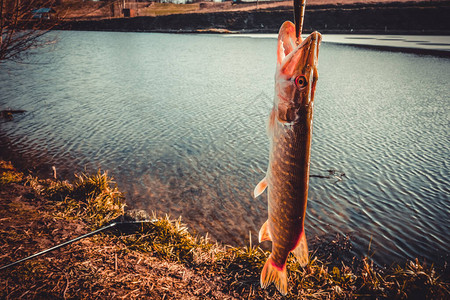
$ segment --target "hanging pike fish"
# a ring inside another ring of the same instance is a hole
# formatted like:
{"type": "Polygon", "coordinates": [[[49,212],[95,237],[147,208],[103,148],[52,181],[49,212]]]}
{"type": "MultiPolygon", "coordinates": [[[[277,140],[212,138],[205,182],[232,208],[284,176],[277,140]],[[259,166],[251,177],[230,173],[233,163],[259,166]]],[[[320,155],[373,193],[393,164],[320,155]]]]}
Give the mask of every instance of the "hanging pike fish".
{"type": "Polygon", "coordinates": [[[268,219],[262,227],[259,233],[259,241],[272,240],[272,251],[261,273],[261,286],[264,288],[273,283],[283,295],[287,295],[287,278],[286,263],[289,253],[292,252],[302,267],[308,263],[308,250],[304,227],[308,191],[310,155],[315,87],[318,77],[317,66],[319,47],[321,36],[319,32],[314,32],[302,41],[300,33],[303,22],[304,0],[301,8],[300,19],[296,12],[296,18],[297,29],[293,22],[285,21],[278,32],[277,63],[275,78],[275,91],[274,104],[269,117],[268,132],[270,143],[269,165],[265,178],[255,187],[254,196],[258,197],[267,187],[268,193],[268,219]]]}

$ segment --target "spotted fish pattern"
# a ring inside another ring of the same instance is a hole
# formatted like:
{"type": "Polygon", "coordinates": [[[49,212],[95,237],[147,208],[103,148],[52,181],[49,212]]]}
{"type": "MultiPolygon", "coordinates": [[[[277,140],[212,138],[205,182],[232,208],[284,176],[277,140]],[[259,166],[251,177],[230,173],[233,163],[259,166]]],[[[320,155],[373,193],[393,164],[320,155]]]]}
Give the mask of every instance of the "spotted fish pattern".
{"type": "Polygon", "coordinates": [[[268,196],[268,219],[262,227],[259,233],[259,241],[272,240],[272,251],[261,273],[261,286],[264,288],[273,283],[283,295],[288,294],[286,264],[288,256],[291,251],[303,267],[308,263],[308,249],[304,229],[304,225],[308,193],[310,156],[312,133],[314,98],[316,83],[318,78],[317,67],[318,54],[321,37],[320,33],[314,32],[303,40],[297,39],[294,24],[288,21],[281,26],[278,36],[277,63],[275,78],[275,89],[274,104],[269,117],[268,128],[268,134],[270,142],[269,166],[265,177],[256,187],[254,191],[255,198],[267,188],[268,196]]]}

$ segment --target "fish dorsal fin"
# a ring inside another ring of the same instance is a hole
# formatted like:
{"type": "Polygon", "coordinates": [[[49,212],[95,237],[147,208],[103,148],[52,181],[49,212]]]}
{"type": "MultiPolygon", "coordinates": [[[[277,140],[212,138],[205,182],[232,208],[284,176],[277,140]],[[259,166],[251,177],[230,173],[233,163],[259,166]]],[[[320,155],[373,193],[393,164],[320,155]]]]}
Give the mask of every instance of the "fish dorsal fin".
{"type": "Polygon", "coordinates": [[[300,240],[298,244],[295,249],[291,251],[292,253],[296,258],[296,259],[302,267],[305,267],[308,263],[309,260],[308,255],[308,249],[306,237],[304,230],[301,234],[300,240]]]}
{"type": "Polygon", "coordinates": [[[297,47],[295,33],[295,25],[289,21],[285,21],[282,25],[279,31],[278,37],[277,58],[277,65],[281,65],[284,58],[290,53],[297,47]]]}
{"type": "Polygon", "coordinates": [[[265,177],[258,183],[254,190],[253,194],[254,198],[258,197],[261,193],[262,194],[267,187],[267,184],[266,177],[265,177]]]}
{"type": "Polygon", "coordinates": [[[259,243],[263,242],[264,241],[272,241],[271,235],[268,226],[268,220],[266,220],[266,221],[262,226],[259,232],[259,243]]]}

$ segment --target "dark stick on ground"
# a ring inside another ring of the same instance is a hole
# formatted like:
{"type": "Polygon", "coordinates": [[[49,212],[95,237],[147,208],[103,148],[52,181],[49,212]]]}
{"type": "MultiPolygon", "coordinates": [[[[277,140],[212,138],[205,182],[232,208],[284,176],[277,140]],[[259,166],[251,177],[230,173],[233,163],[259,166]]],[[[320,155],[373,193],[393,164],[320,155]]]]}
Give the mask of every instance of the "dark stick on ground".
{"type": "Polygon", "coordinates": [[[1,267],[0,266],[0,270],[2,270],[13,266],[26,261],[33,258],[43,255],[73,243],[82,239],[86,238],[115,227],[126,225],[132,225],[153,222],[150,220],[145,220],[143,221],[137,221],[117,222],[111,223],[103,227],[88,233],[55,246],[37,253],[14,262],[1,267]]]}

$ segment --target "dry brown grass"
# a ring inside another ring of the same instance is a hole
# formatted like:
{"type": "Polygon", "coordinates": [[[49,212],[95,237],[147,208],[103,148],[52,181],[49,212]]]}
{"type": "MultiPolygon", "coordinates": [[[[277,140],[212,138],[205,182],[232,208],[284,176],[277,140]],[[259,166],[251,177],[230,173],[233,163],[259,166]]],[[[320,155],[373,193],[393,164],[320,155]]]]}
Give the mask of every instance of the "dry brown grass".
{"type": "Polygon", "coordinates": [[[27,176],[25,184],[30,186],[36,194],[53,202],[56,207],[55,216],[64,219],[80,219],[86,222],[90,228],[95,229],[100,227],[123,214],[125,205],[123,194],[120,192],[112,179],[108,177],[107,172],[103,172],[98,171],[97,174],[89,175],[84,174],[76,175],[76,180],[71,183],[66,181],[46,180],[41,180],[31,176],[27,176]]]}
{"type": "MultiPolygon", "coordinates": [[[[52,253],[30,260],[6,270],[0,270],[0,299],[28,298],[33,299],[64,298],[102,298],[202,299],[282,299],[273,285],[263,291],[259,286],[259,274],[269,253],[250,243],[245,247],[231,247],[212,242],[206,237],[192,235],[179,218],[175,220],[167,216],[152,215],[150,222],[84,239],[52,253]]],[[[34,253],[108,223],[123,213],[123,197],[107,174],[80,175],[72,182],[45,180],[20,175],[9,163],[1,162],[0,178],[17,178],[1,182],[0,255],[0,266],[34,253]]],[[[354,258],[350,262],[328,254],[340,252],[349,240],[339,238],[332,243],[317,247],[325,252],[311,254],[311,262],[303,269],[291,257],[288,262],[289,290],[288,299],[342,299],[355,298],[388,299],[449,299],[449,278],[441,278],[434,268],[418,261],[408,262],[404,267],[379,268],[367,257],[362,259],[354,258]]]]}

